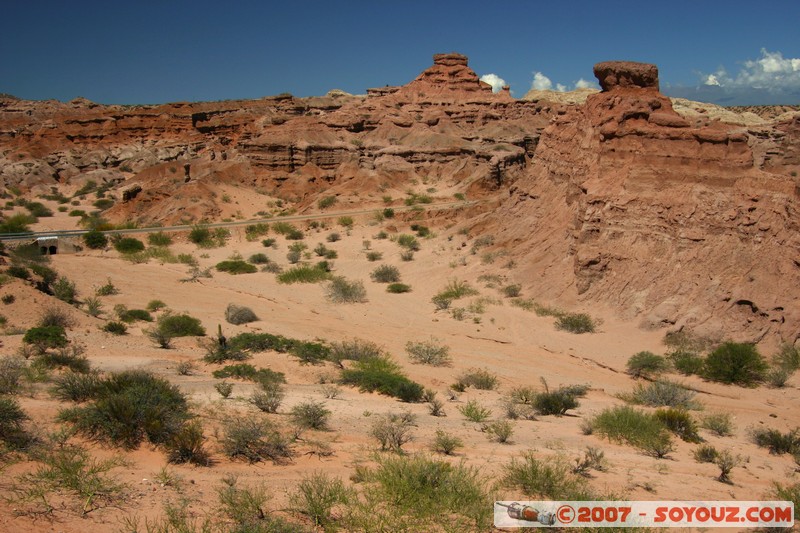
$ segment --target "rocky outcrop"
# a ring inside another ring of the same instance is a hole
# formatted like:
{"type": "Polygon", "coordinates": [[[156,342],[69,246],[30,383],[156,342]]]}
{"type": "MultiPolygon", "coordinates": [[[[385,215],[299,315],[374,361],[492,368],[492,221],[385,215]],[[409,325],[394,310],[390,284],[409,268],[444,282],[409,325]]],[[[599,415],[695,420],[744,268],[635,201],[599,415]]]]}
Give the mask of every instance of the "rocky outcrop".
{"type": "Polygon", "coordinates": [[[505,245],[528,257],[524,270],[538,294],[568,303],[593,302],[610,306],[630,318],[639,317],[646,327],[690,328],[700,332],[751,341],[783,339],[794,342],[800,334],[800,189],[791,177],[766,173],[756,166],[746,130],[716,123],[695,127],[673,110],[669,99],[656,91],[657,72],[634,64],[614,62],[601,64],[596,70],[605,91],[588,97],[585,105],[558,115],[542,134],[531,170],[511,188],[509,199],[484,222],[486,231],[502,227],[505,245]]]}

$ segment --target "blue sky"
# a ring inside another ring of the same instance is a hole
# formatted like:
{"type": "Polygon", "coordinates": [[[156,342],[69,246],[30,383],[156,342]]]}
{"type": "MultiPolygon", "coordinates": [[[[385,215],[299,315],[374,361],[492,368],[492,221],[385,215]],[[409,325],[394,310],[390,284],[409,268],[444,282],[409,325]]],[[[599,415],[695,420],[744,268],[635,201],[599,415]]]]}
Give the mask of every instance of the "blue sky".
{"type": "Polygon", "coordinates": [[[591,67],[599,61],[622,59],[655,63],[659,66],[662,92],[730,103],[800,103],[800,1],[705,0],[660,2],[626,1],[521,2],[336,0],[287,2],[142,0],[138,1],[33,1],[4,1],[0,23],[0,91],[24,98],[69,100],[79,95],[100,103],[145,103],[252,98],[289,92],[297,96],[321,95],[334,88],[361,94],[369,87],[405,84],[430,65],[434,53],[456,51],[467,55],[477,75],[494,74],[510,85],[514,96],[521,97],[533,86],[572,89],[579,80],[595,81],[591,67]]]}

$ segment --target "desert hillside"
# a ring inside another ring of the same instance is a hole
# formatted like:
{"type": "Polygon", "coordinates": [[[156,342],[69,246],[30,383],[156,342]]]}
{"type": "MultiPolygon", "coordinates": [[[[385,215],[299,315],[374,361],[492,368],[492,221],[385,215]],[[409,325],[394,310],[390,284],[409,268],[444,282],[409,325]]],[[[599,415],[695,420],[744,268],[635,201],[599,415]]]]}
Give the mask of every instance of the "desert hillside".
{"type": "Polygon", "coordinates": [[[795,107],[726,109],[662,96],[655,65],[613,61],[594,66],[602,90],[566,95],[533,92],[518,100],[481,82],[461,54],[436,54],[432,66],[406,85],[306,98],[282,95],[255,100],[128,106],[0,98],[0,179],[3,189],[0,261],[0,494],[0,529],[11,531],[491,531],[493,501],[550,499],[711,500],[795,499],[798,495],[800,326],[800,113],[795,107]],[[62,233],[38,241],[26,232],[62,233]]]}

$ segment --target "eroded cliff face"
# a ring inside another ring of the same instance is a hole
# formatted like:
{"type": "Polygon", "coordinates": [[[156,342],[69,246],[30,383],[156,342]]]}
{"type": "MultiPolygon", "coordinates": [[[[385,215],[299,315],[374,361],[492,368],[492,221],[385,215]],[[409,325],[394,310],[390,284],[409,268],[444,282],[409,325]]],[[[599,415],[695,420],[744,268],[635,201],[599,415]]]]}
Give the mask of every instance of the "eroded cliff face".
{"type": "Polygon", "coordinates": [[[469,67],[466,57],[458,54],[436,54],[433,65],[405,87],[369,90],[367,98],[334,91],[324,97],[294,98],[289,95],[246,101],[168,104],[160,106],[102,106],[80,99],[67,103],[0,100],[0,183],[24,191],[47,192],[52,185],[74,191],[90,180],[118,189],[142,187],[136,197],[107,211],[104,216],[114,221],[186,223],[216,216],[220,210],[215,197],[220,184],[238,185],[289,201],[299,208],[313,204],[318,193],[355,196],[391,189],[402,191],[412,182],[436,182],[439,188],[455,187],[478,195],[510,183],[520,176],[533,156],[538,136],[548,121],[552,110],[533,103],[513,100],[506,91],[494,95],[469,67]]]}
{"type": "Polygon", "coordinates": [[[660,94],[652,67],[608,62],[595,70],[605,90],[588,98],[585,104],[557,117],[542,134],[531,171],[511,187],[509,198],[485,222],[486,231],[511,219],[520,223],[505,232],[508,244],[527,258],[526,273],[541,292],[555,299],[605,303],[649,327],[687,327],[699,332],[753,341],[771,337],[794,341],[800,337],[800,191],[797,179],[761,171],[755,164],[747,130],[716,123],[695,127],[673,110],[669,99],[660,94]]]}

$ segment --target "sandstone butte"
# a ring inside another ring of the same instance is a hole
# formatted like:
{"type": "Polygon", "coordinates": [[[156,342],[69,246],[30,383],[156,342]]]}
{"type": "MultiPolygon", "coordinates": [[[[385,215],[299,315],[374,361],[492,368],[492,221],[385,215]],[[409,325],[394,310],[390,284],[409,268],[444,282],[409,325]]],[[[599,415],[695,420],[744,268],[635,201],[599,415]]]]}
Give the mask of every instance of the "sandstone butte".
{"type": "Polygon", "coordinates": [[[296,98],[288,94],[254,100],[148,105],[99,105],[80,98],[67,103],[0,98],[0,183],[30,197],[57,189],[71,194],[90,181],[106,185],[119,201],[102,216],[114,222],[175,224],[217,219],[224,208],[220,186],[233,185],[281,200],[301,213],[315,210],[319,197],[336,195],[344,207],[377,207],[384,190],[404,191],[410,184],[435,179],[481,203],[458,215],[458,223],[475,235],[494,235],[494,249],[506,251],[515,259],[526,288],[550,301],[568,305],[602,304],[647,328],[683,329],[743,341],[797,343],[800,338],[800,118],[797,107],[732,109],[681,101],[678,114],[671,100],[660,93],[656,65],[616,61],[600,63],[594,69],[603,91],[583,91],[574,99],[538,92],[514,100],[506,89],[496,94],[469,67],[465,55],[435,54],[434,64],[405,86],[368,89],[365,96],[333,91],[322,97],[296,98]]]}

